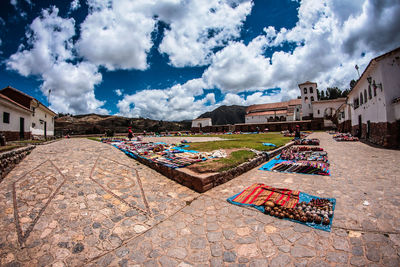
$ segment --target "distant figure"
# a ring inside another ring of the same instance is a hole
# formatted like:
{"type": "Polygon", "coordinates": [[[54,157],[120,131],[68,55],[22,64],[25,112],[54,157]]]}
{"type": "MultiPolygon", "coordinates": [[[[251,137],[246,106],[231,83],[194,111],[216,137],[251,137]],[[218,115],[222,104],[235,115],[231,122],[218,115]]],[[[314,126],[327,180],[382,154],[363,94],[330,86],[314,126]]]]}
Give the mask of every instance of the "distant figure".
{"type": "Polygon", "coordinates": [[[289,133],[292,134],[294,132],[292,127],[289,127],[289,133]]]}
{"type": "Polygon", "coordinates": [[[130,126],[128,129],[128,138],[130,142],[133,137],[133,134],[130,126]]]}
{"type": "Polygon", "coordinates": [[[260,130],[258,126],[256,128],[257,135],[258,134],[260,130]]]}
{"type": "Polygon", "coordinates": [[[295,132],[295,139],[300,139],[301,137],[300,130],[300,126],[298,125],[296,125],[295,132]]]}

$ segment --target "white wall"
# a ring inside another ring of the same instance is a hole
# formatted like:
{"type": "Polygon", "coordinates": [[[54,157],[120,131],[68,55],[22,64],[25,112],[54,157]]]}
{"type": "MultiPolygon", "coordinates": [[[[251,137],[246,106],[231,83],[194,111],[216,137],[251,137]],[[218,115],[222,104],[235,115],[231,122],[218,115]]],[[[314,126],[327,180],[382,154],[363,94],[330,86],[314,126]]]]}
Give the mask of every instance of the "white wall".
{"type": "MultiPolygon", "coordinates": [[[[387,111],[387,122],[393,122],[400,119],[398,112],[399,105],[392,102],[395,98],[400,97],[400,60],[395,58],[400,56],[400,52],[398,52],[385,58],[379,61],[379,70],[381,73],[381,79],[375,79],[376,83],[382,83],[383,93],[384,93],[387,111]]],[[[376,90],[380,91],[380,87],[376,90]]]]}
{"type": "Polygon", "coordinates": [[[309,116],[313,114],[313,101],[311,101],[311,97],[314,97],[314,101],[316,101],[318,100],[317,95],[317,85],[315,84],[307,84],[299,86],[300,87],[302,103],[302,110],[303,116],[309,116]],[[313,90],[313,92],[311,94],[310,91],[310,86],[313,90]],[[307,89],[306,94],[304,91],[305,87],[307,89]],[[307,100],[305,99],[307,96],[307,100]]]}
{"type": "Polygon", "coordinates": [[[20,117],[24,117],[24,129],[25,133],[30,131],[30,127],[31,121],[30,112],[17,107],[7,101],[0,99],[0,131],[8,131],[19,132],[20,130],[20,117]],[[3,123],[3,116],[4,112],[8,112],[10,115],[10,123],[3,123]]]}
{"type": "Polygon", "coordinates": [[[315,102],[313,105],[313,117],[316,118],[323,118],[325,113],[325,110],[331,108],[332,108],[334,113],[336,113],[336,111],[345,101],[344,99],[343,101],[339,101],[323,102],[315,102]],[[318,114],[318,109],[320,112],[320,114],[318,114]]]}
{"type": "MultiPolygon", "coordinates": [[[[250,114],[249,114],[245,116],[245,123],[264,123],[268,122],[269,115],[259,115],[253,116],[250,114]]],[[[273,114],[272,117],[274,116],[273,114]]]]}
{"type": "Polygon", "coordinates": [[[210,126],[212,126],[212,123],[211,118],[206,118],[202,119],[197,119],[192,121],[192,127],[200,127],[200,123],[201,125],[201,127],[210,126]]]}
{"type": "Polygon", "coordinates": [[[380,64],[370,67],[361,78],[361,79],[349,94],[349,102],[354,104],[356,98],[360,99],[360,92],[362,92],[364,97],[364,89],[367,93],[367,102],[365,102],[356,109],[354,109],[354,105],[352,106],[351,115],[352,126],[358,125],[358,118],[360,114],[363,122],[361,123],[366,124],[368,120],[372,123],[385,122],[387,121],[386,100],[385,91],[381,91],[378,87],[376,91],[377,95],[374,97],[374,90],[372,86],[371,87],[372,99],[369,99],[368,92],[369,83],[366,78],[370,77],[378,83],[382,80],[382,75],[380,68],[380,64]]]}
{"type": "MultiPolygon", "coordinates": [[[[32,122],[30,125],[30,129],[32,133],[32,135],[40,135],[44,136],[44,121],[46,121],[46,132],[47,136],[53,136],[54,134],[54,119],[53,114],[47,111],[48,110],[41,106],[37,107],[39,108],[35,108],[35,111],[33,115],[32,113],[32,122]],[[43,120],[43,123],[39,122],[43,120]],[[32,125],[34,124],[35,126],[32,125]]],[[[35,105],[34,103],[33,106],[35,105]]]]}

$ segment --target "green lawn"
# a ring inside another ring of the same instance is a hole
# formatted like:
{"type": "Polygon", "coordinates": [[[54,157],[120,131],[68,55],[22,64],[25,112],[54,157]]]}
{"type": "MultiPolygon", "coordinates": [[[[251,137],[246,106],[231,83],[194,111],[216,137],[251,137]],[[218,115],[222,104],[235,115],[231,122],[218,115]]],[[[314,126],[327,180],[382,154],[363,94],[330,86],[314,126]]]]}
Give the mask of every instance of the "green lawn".
{"type": "MultiPolygon", "coordinates": [[[[188,144],[191,150],[204,151],[210,151],[218,149],[243,148],[254,149],[261,151],[267,151],[275,149],[275,148],[261,145],[264,143],[272,143],[279,147],[284,145],[289,142],[293,138],[289,137],[284,137],[279,133],[262,133],[258,134],[243,134],[221,135],[204,135],[204,137],[219,137],[227,140],[221,141],[202,142],[190,143],[188,144]]],[[[201,135],[197,135],[194,137],[201,137],[201,135]]]]}
{"type": "Polygon", "coordinates": [[[101,142],[101,138],[97,137],[87,137],[87,139],[95,141],[101,142]]]}
{"type": "Polygon", "coordinates": [[[22,146],[14,145],[7,145],[5,146],[0,146],[0,153],[3,152],[5,152],[11,150],[15,148],[18,148],[22,146]]]}

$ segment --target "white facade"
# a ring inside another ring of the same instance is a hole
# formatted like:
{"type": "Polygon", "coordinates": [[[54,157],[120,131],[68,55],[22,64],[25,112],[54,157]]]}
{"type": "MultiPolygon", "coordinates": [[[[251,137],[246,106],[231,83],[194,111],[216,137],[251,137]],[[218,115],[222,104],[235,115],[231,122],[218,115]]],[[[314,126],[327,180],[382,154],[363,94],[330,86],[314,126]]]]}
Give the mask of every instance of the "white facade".
{"type": "Polygon", "coordinates": [[[266,115],[258,115],[254,116],[250,115],[245,115],[245,122],[246,124],[257,123],[264,123],[268,122],[268,116],[266,115]]]}
{"type": "Polygon", "coordinates": [[[359,123],[365,124],[370,123],[388,122],[390,123],[400,119],[400,104],[393,101],[400,96],[400,49],[396,50],[391,55],[383,55],[382,58],[377,58],[372,60],[348,96],[348,102],[352,107],[351,116],[352,126],[360,125],[359,123]]]}
{"type": "Polygon", "coordinates": [[[313,117],[316,118],[322,118],[331,116],[335,115],[337,110],[346,100],[345,98],[337,98],[339,99],[325,100],[317,101],[313,103],[313,117]]]}
{"type": "Polygon", "coordinates": [[[30,130],[33,136],[54,136],[54,118],[56,114],[40,103],[34,100],[33,100],[31,105],[32,111],[33,109],[30,127],[30,130]]]}
{"type": "Polygon", "coordinates": [[[4,131],[11,132],[20,132],[21,122],[21,118],[23,118],[23,126],[24,132],[30,132],[31,115],[30,111],[19,106],[5,99],[0,97],[0,132],[4,131]],[[8,117],[8,123],[4,121],[5,114],[9,114],[8,117]]]}
{"type": "Polygon", "coordinates": [[[200,119],[196,119],[192,121],[192,128],[197,128],[197,127],[199,128],[208,126],[212,126],[212,122],[211,118],[198,118],[200,119]]]}
{"type": "Polygon", "coordinates": [[[307,82],[298,85],[300,89],[301,93],[302,105],[302,116],[305,117],[312,116],[313,114],[313,105],[314,101],[318,101],[317,92],[317,83],[307,81],[307,82]]]}

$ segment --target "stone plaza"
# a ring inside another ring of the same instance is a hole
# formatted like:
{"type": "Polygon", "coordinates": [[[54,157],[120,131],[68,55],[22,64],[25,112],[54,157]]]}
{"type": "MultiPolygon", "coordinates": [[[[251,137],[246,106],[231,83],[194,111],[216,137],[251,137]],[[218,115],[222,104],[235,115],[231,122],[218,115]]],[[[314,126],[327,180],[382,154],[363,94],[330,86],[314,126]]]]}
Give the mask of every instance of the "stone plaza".
{"type": "Polygon", "coordinates": [[[226,183],[201,194],[180,185],[129,157],[114,147],[86,139],[67,139],[37,147],[0,183],[0,266],[280,266],[400,266],[400,151],[378,148],[359,142],[335,142],[328,133],[317,132],[308,137],[321,139],[321,146],[329,153],[331,176],[306,175],[261,171],[256,168],[226,183]],[[226,202],[227,198],[241,191],[254,183],[262,183],[272,186],[299,190],[316,196],[336,198],[337,203],[331,232],[326,232],[266,215],[254,209],[236,206],[226,202]]]}

